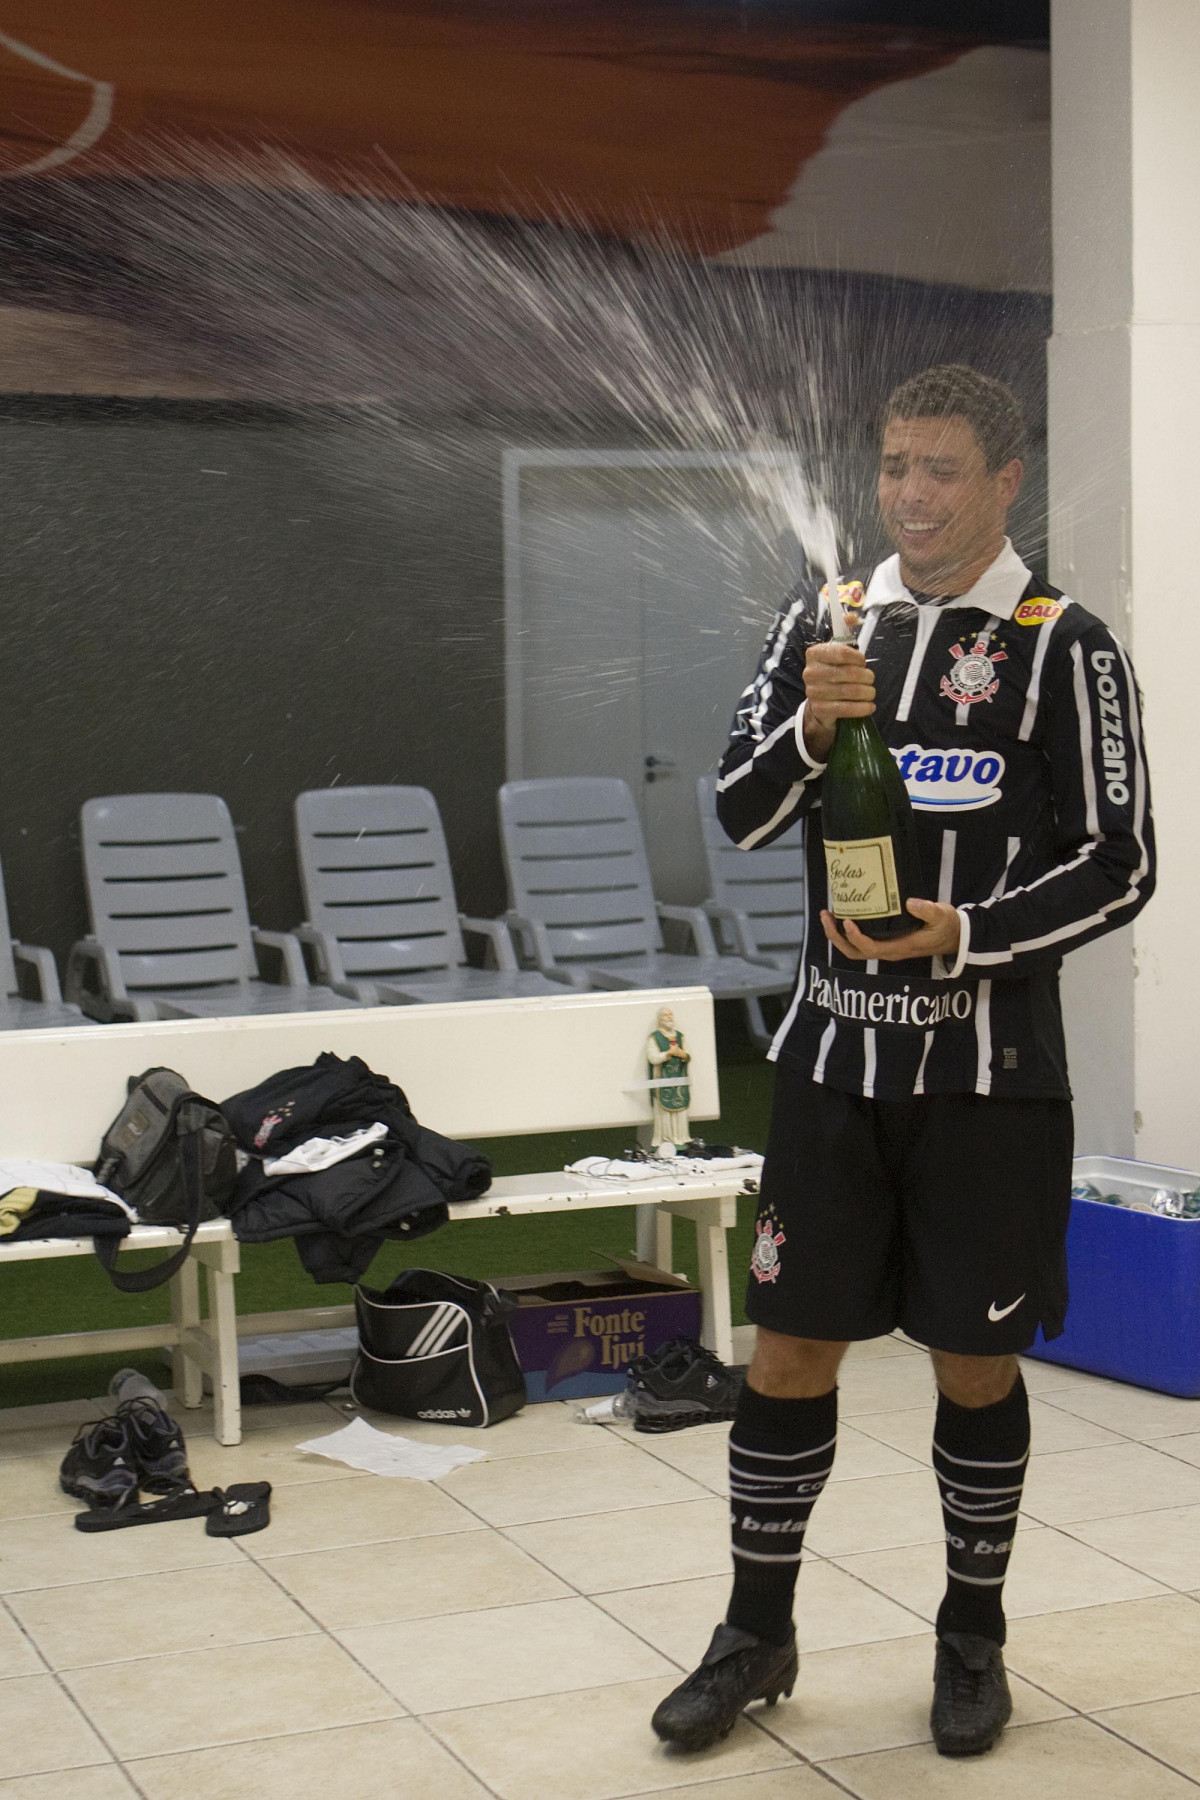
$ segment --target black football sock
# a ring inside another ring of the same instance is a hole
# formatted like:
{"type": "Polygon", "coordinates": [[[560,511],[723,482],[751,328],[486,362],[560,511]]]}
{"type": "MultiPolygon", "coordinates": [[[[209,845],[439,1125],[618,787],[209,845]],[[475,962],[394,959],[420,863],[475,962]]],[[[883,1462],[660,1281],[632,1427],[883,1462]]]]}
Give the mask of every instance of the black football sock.
{"type": "Polygon", "coordinates": [[[1013,1543],[1030,1444],[1029,1402],[1021,1374],[1006,1399],[984,1408],[963,1408],[939,1392],[933,1446],[933,1460],[941,1497],[947,1542],[947,1590],[936,1619],[937,1634],[973,1633],[1003,1644],[1006,1636],[1001,1593],[1013,1543]]]}
{"type": "Polygon", "coordinates": [[[794,1590],[799,1569],[803,1537],[811,1512],[832,1469],[837,1429],[837,1388],[818,1398],[775,1398],[762,1395],[745,1385],[739,1398],[730,1437],[730,1484],[734,1586],[726,1622],[767,1641],[782,1644],[790,1641],[794,1590]]]}

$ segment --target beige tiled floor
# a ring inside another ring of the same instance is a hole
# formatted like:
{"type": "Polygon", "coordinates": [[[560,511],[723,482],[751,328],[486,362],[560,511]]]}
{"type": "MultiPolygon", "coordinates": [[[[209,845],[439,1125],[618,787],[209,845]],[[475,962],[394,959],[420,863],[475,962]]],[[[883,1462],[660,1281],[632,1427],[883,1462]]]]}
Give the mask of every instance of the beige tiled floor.
{"type": "MultiPolygon", "coordinates": [[[[275,1486],[271,1529],[240,1541],[208,1540],[199,1520],[90,1538],[72,1531],[56,1468],[76,1423],[98,1415],[92,1403],[0,1415],[0,1800],[322,1800],[341,1792],[372,1800],[621,1800],[665,1794],[676,1800],[952,1800],[1020,1800],[1044,1789],[1060,1800],[1177,1800],[1200,1793],[1200,1408],[1043,1364],[1028,1365],[1035,1437],[1024,1520],[1007,1593],[1014,1721],[994,1755],[968,1766],[938,1760],[927,1738],[932,1622],[942,1586],[941,1518],[927,1460],[933,1389],[925,1357],[898,1339],[854,1348],[842,1378],[843,1429],[834,1481],[815,1515],[798,1601],[802,1676],[792,1700],[749,1716],[704,1757],[668,1754],[647,1727],[653,1704],[699,1657],[728,1594],[723,1427],[659,1438],[577,1425],[568,1406],[536,1406],[477,1440],[490,1457],[431,1486],[360,1475],[296,1449],[346,1416],[334,1405],[252,1412],[237,1450],[216,1446],[207,1414],[185,1417],[195,1474],[206,1485],[265,1477],[275,1486]]],[[[435,1441],[448,1430],[380,1420],[382,1427],[435,1441]]]]}

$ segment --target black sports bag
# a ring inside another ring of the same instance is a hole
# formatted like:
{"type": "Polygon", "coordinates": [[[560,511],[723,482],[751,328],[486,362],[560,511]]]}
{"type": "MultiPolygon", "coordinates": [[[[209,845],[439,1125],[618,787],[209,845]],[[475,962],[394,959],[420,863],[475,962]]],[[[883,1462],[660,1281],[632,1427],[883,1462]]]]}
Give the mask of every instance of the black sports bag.
{"type": "Polygon", "coordinates": [[[405,1270],[382,1292],[359,1285],[354,1291],[360,1344],[351,1382],[352,1397],[364,1408],[404,1417],[471,1426],[487,1426],[516,1413],[526,1402],[526,1389],[507,1324],[516,1303],[488,1284],[424,1269],[405,1270]]]}
{"type": "Polygon", "coordinates": [[[95,1240],[97,1254],[118,1290],[141,1293],[163,1284],[182,1267],[199,1224],[225,1212],[236,1177],[236,1147],[232,1131],[215,1104],[191,1090],[184,1078],[168,1068],[154,1068],[128,1080],[126,1103],[104,1136],[95,1170],[97,1180],[134,1206],[142,1223],[175,1227],[185,1233],[182,1248],[147,1270],[121,1272],[115,1267],[119,1240],[95,1240]]]}

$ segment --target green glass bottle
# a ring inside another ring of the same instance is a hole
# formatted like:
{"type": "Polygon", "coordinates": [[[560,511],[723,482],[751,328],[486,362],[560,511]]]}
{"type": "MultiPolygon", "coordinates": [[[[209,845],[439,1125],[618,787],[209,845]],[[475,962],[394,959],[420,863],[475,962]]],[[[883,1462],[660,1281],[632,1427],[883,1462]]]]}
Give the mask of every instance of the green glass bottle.
{"type": "Polygon", "coordinates": [[[922,877],[914,814],[904,780],[872,717],[839,719],[822,783],[821,816],[829,884],[830,907],[838,921],[852,919],[866,935],[879,939],[894,938],[920,928],[920,922],[907,912],[906,902],[922,894],[922,877]]]}

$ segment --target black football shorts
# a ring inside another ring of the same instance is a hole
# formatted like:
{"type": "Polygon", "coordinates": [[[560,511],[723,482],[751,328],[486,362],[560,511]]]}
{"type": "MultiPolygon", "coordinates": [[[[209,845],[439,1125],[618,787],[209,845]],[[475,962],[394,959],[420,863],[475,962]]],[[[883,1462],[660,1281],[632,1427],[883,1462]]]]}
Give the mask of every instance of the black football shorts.
{"type": "Polygon", "coordinates": [[[746,1308],[750,1321],[779,1333],[823,1340],[864,1340],[899,1329],[931,1348],[967,1355],[1009,1354],[1029,1348],[1040,1324],[1047,1339],[1062,1334],[1067,1304],[1065,1241],[1069,1217],[1073,1131],[1070,1101],[1062,1099],[999,1099],[968,1094],[934,1095],[896,1101],[871,1100],[814,1083],[807,1074],[781,1061],[777,1068],[771,1124],[764,1164],[746,1308]]]}

